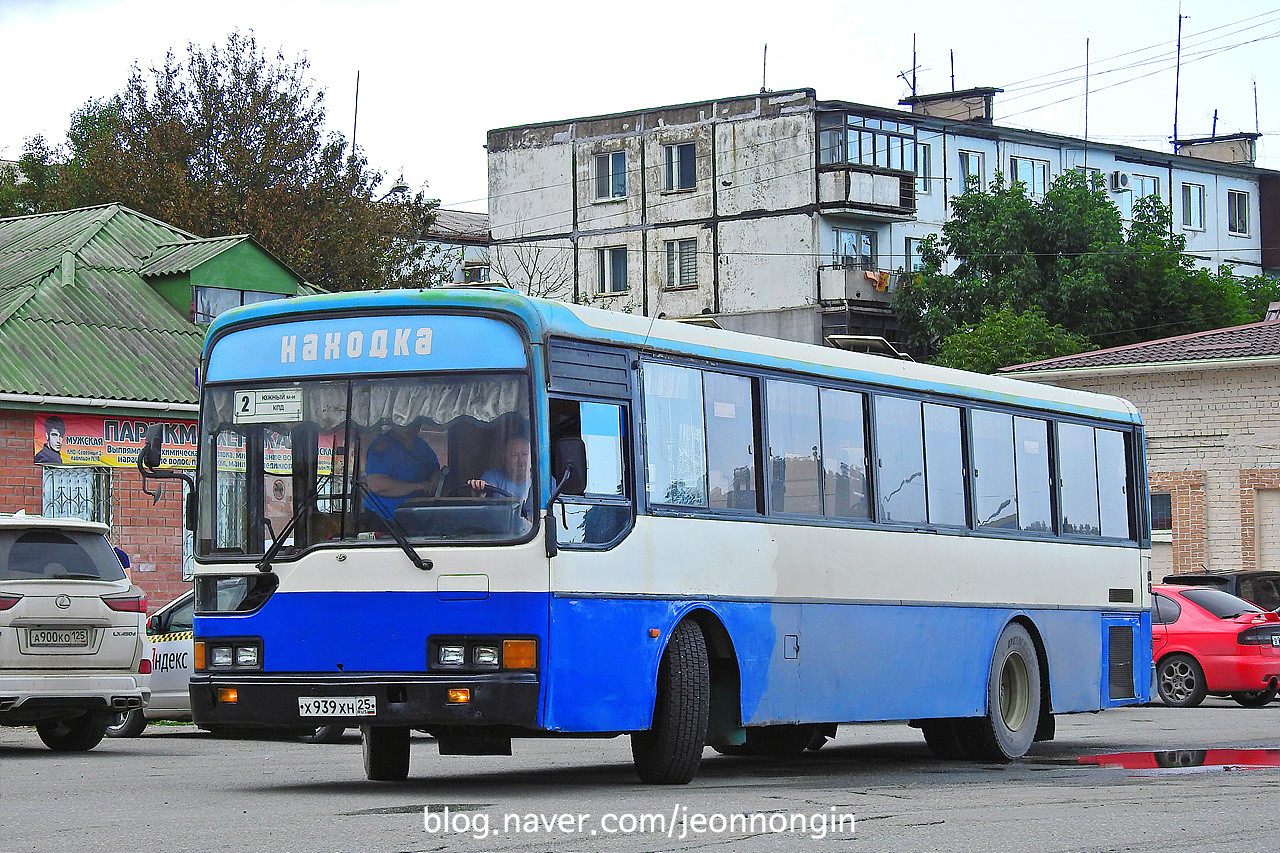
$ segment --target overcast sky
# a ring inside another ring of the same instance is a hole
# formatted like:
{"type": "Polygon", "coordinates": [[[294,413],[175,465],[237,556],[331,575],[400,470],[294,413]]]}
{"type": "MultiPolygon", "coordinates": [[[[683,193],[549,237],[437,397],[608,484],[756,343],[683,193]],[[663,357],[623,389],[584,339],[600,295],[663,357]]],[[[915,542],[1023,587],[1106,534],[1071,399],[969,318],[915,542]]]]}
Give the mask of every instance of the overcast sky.
{"type": "MultiPolygon", "coordinates": [[[[486,209],[485,133],[493,128],[753,93],[761,89],[765,43],[769,89],[813,87],[820,98],[894,107],[908,91],[914,33],[917,46],[917,90],[922,95],[951,89],[951,52],[957,88],[1003,87],[996,101],[996,123],[1077,136],[1084,135],[1086,38],[1089,60],[1088,132],[1091,139],[1167,151],[1173,129],[1177,0],[1076,0],[1069,2],[994,0],[843,0],[603,3],[562,0],[420,0],[220,0],[214,4],[139,0],[0,0],[0,157],[16,159],[26,138],[38,134],[62,143],[70,114],[90,98],[107,96],[121,89],[134,62],[146,72],[172,48],[181,58],[188,43],[221,44],[232,30],[253,31],[262,47],[309,59],[316,88],[325,90],[329,127],[351,138],[357,70],[360,75],[357,144],[390,184],[399,173],[448,207],[486,209]]],[[[1261,130],[1259,166],[1280,170],[1280,0],[1182,0],[1183,42],[1178,131],[1185,138],[1210,134],[1216,109],[1218,133],[1261,130]]]]}

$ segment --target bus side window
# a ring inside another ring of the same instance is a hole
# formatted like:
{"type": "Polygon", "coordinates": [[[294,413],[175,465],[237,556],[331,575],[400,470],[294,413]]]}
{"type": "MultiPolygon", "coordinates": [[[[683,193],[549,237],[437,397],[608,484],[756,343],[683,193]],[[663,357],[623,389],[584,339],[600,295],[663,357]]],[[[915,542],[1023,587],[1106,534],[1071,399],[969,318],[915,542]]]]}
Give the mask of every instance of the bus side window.
{"type": "Polygon", "coordinates": [[[561,502],[562,522],[558,534],[560,545],[599,546],[611,544],[630,526],[632,514],[625,460],[625,409],[618,405],[580,401],[552,400],[552,443],[563,438],[580,438],[585,446],[587,462],[585,493],[581,496],[563,496],[561,502]]]}

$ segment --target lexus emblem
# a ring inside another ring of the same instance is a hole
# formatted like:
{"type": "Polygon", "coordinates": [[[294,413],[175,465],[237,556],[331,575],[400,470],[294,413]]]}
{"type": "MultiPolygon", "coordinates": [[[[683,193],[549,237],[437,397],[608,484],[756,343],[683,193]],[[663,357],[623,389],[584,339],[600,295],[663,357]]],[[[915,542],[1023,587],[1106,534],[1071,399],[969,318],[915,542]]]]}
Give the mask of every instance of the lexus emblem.
{"type": "Polygon", "coordinates": [[[71,598],[64,594],[63,595],[59,595],[55,598],[54,603],[59,609],[68,609],[71,605],[71,598]]]}

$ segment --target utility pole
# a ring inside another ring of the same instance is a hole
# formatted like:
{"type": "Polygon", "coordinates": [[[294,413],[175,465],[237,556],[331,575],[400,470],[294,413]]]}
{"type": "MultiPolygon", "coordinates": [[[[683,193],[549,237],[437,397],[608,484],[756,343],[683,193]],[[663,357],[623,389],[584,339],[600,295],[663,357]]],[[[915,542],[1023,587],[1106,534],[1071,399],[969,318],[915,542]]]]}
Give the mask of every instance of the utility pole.
{"type": "Polygon", "coordinates": [[[358,107],[359,89],[360,71],[357,70],[355,89],[355,102],[353,112],[352,151],[352,156],[356,156],[356,135],[358,120],[358,107]]]}
{"type": "Polygon", "coordinates": [[[1174,153],[1178,152],[1178,112],[1180,81],[1180,59],[1182,35],[1182,22],[1185,16],[1181,15],[1181,3],[1179,9],[1177,31],[1177,41],[1175,67],[1175,94],[1173,128],[1173,141],[1174,153]]]}

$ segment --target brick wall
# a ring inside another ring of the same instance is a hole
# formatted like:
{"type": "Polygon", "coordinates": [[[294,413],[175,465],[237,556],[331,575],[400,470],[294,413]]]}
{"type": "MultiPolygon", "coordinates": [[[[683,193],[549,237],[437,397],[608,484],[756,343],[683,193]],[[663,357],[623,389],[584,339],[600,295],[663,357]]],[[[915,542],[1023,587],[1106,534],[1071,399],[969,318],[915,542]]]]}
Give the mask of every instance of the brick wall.
{"type": "MultiPolygon", "coordinates": [[[[111,468],[112,543],[127,553],[132,563],[129,572],[132,580],[147,592],[151,612],[191,587],[182,580],[182,485],[180,481],[165,481],[163,495],[153,507],[151,497],[143,493],[141,477],[136,468],[111,468]]],[[[23,510],[35,514],[41,513],[43,494],[43,469],[32,462],[34,451],[34,415],[30,411],[0,410],[0,512],[8,513],[23,510]]]]}
{"type": "Polygon", "coordinates": [[[1149,482],[1152,490],[1169,492],[1174,500],[1172,571],[1208,570],[1224,571],[1255,566],[1258,560],[1253,496],[1258,488],[1280,488],[1280,371],[1273,367],[1214,370],[1180,370],[1116,376],[1075,377],[1053,380],[1050,384],[1116,395],[1130,400],[1142,414],[1146,427],[1149,482]]]}

